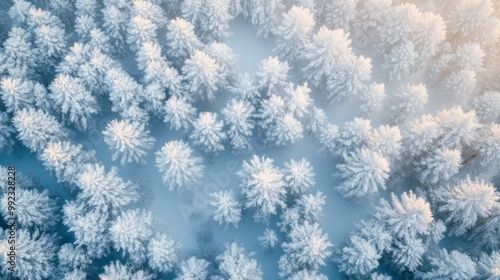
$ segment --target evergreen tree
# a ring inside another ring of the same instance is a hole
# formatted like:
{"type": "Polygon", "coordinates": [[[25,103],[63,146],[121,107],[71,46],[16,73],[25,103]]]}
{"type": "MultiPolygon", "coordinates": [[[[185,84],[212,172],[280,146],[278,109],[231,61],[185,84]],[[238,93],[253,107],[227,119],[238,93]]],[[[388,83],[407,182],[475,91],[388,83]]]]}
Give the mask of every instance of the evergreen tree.
{"type": "Polygon", "coordinates": [[[492,214],[492,210],[500,206],[500,195],[492,185],[479,180],[473,180],[468,177],[464,180],[460,181],[458,185],[454,186],[443,187],[438,190],[435,197],[443,204],[438,210],[447,213],[447,217],[446,221],[451,224],[451,232],[457,235],[462,235],[475,225],[480,218],[487,218],[492,214]]]}
{"type": "Polygon", "coordinates": [[[114,279],[133,280],[152,280],[154,277],[143,270],[139,270],[135,271],[131,266],[122,264],[118,261],[116,261],[104,266],[104,272],[101,274],[99,274],[99,279],[102,280],[114,279]]]}
{"type": "Polygon", "coordinates": [[[240,98],[251,103],[251,104],[255,105],[259,102],[260,93],[258,87],[255,83],[254,79],[249,73],[244,73],[237,76],[233,86],[231,86],[228,88],[240,98]]]}
{"type": "Polygon", "coordinates": [[[382,65],[382,69],[388,71],[388,76],[390,81],[399,81],[406,77],[415,70],[418,57],[415,51],[415,46],[413,42],[409,41],[405,41],[391,48],[387,54],[384,54],[384,61],[382,65]]]}
{"type": "Polygon", "coordinates": [[[212,100],[215,98],[215,94],[220,87],[224,85],[225,78],[222,72],[221,66],[212,58],[202,51],[197,50],[186,60],[181,72],[184,74],[184,79],[186,82],[186,92],[196,98],[212,100]]]}
{"type": "Polygon", "coordinates": [[[201,159],[192,155],[193,151],[187,144],[181,141],[169,141],[156,153],[156,163],[159,170],[163,175],[163,182],[168,185],[170,190],[178,189],[179,190],[188,190],[199,184],[204,175],[204,166],[201,159]]]}
{"type": "MultiPolygon", "coordinates": [[[[167,26],[166,43],[167,49],[167,54],[173,61],[179,65],[184,62],[185,59],[188,58],[195,53],[195,51],[201,48],[202,44],[194,32],[194,26],[190,22],[178,17],[171,20],[167,26]]],[[[185,1],[185,3],[190,2],[196,2],[194,1],[185,1]]]]}
{"type": "Polygon", "coordinates": [[[231,224],[237,227],[239,222],[241,219],[241,208],[239,202],[235,198],[231,191],[220,191],[212,194],[213,199],[210,203],[215,209],[213,216],[213,219],[221,225],[224,225],[226,229],[226,227],[231,224]]]}
{"type": "Polygon", "coordinates": [[[10,119],[7,113],[5,112],[0,112],[0,152],[10,153],[11,152],[15,142],[14,141],[14,134],[15,130],[10,123],[10,119]]]}
{"type": "Polygon", "coordinates": [[[85,89],[83,83],[80,79],[71,77],[67,75],[61,74],[56,77],[50,86],[50,93],[49,97],[54,101],[55,105],[59,108],[63,118],[68,120],[84,130],[86,130],[88,126],[88,119],[91,118],[91,115],[97,113],[98,109],[97,102],[90,92],[85,89]]]}
{"type": "Polygon", "coordinates": [[[418,174],[417,176],[420,182],[424,183],[435,184],[439,182],[449,180],[453,176],[458,173],[460,167],[462,162],[461,154],[459,150],[453,149],[455,150],[444,148],[446,149],[438,149],[425,157],[420,159],[416,167],[418,174]]]}
{"type": "Polygon", "coordinates": [[[341,0],[339,1],[335,1],[327,2],[324,6],[324,10],[322,11],[324,14],[324,23],[329,27],[333,29],[343,29],[349,32],[350,22],[354,19],[355,15],[355,10],[358,0],[341,0]]]}
{"type": "Polygon", "coordinates": [[[30,34],[27,30],[19,27],[13,27],[9,32],[7,37],[2,45],[3,49],[0,53],[0,72],[5,73],[5,72],[13,77],[23,77],[32,75],[38,63],[36,55],[30,34]]]}
{"type": "Polygon", "coordinates": [[[328,240],[327,234],[323,234],[322,230],[317,223],[310,224],[308,221],[293,227],[288,235],[288,242],[281,243],[285,254],[279,259],[280,277],[290,276],[299,271],[305,269],[317,270],[321,266],[325,266],[325,259],[331,255],[331,251],[329,249],[332,245],[328,240]]]}
{"type": "Polygon", "coordinates": [[[343,154],[343,158],[345,163],[337,164],[337,168],[339,172],[339,176],[343,181],[336,188],[343,196],[359,198],[376,193],[380,189],[386,189],[386,181],[389,176],[389,163],[385,157],[378,152],[363,148],[361,150],[348,154],[343,154]]]}
{"type": "Polygon", "coordinates": [[[257,36],[267,39],[273,32],[274,34],[278,24],[279,20],[278,16],[284,8],[283,0],[252,0],[252,9],[250,10],[251,16],[250,20],[253,25],[257,28],[257,36]]]}
{"type": "Polygon", "coordinates": [[[489,255],[482,253],[482,254],[477,264],[478,266],[478,276],[482,279],[494,279],[494,278],[499,276],[500,273],[499,273],[498,269],[500,265],[500,252],[496,251],[494,251],[489,255]]]}
{"type": "Polygon", "coordinates": [[[467,255],[458,251],[454,250],[449,253],[446,249],[440,249],[434,256],[430,256],[429,259],[431,267],[430,271],[419,273],[419,276],[423,279],[451,279],[455,280],[462,279],[472,279],[477,276],[477,266],[475,262],[467,255]]]}
{"type": "Polygon", "coordinates": [[[172,96],[166,101],[164,110],[165,112],[164,122],[168,124],[171,129],[180,130],[186,131],[191,128],[195,119],[196,114],[196,110],[186,98],[180,97],[172,96]]]}
{"type": "Polygon", "coordinates": [[[49,142],[61,140],[67,136],[67,132],[57,120],[52,116],[40,110],[36,110],[32,108],[26,108],[16,112],[12,120],[14,126],[18,133],[18,139],[33,152],[37,152],[43,150],[49,142]]]}
{"type": "Polygon", "coordinates": [[[104,166],[97,164],[86,164],[82,169],[81,173],[77,174],[77,185],[81,191],[78,195],[78,198],[104,212],[111,211],[114,213],[118,210],[132,202],[137,201],[137,193],[134,186],[129,181],[125,182],[117,175],[117,169],[113,168],[108,172],[106,172],[104,166]]]}
{"type": "Polygon", "coordinates": [[[158,25],[156,23],[149,19],[140,15],[135,15],[137,16],[132,17],[129,22],[127,28],[127,32],[128,34],[126,40],[127,43],[133,51],[137,51],[141,46],[143,44],[147,42],[154,41],[157,36],[158,25]]]}
{"type": "Polygon", "coordinates": [[[417,196],[411,191],[402,193],[400,200],[393,192],[391,195],[392,205],[384,199],[381,199],[379,205],[376,207],[374,215],[375,219],[386,225],[386,229],[395,237],[404,240],[414,239],[419,235],[427,235],[430,233],[433,217],[429,203],[422,198],[417,196]]]}
{"type": "Polygon", "coordinates": [[[161,273],[164,273],[172,271],[177,261],[178,256],[178,252],[181,245],[165,234],[158,234],[151,239],[148,244],[148,250],[147,254],[148,258],[148,263],[151,268],[161,273]]]}
{"type": "Polygon", "coordinates": [[[199,25],[200,29],[201,37],[205,42],[218,41],[222,41],[228,37],[229,22],[231,19],[231,15],[229,11],[230,6],[230,0],[212,0],[208,1],[204,1],[203,4],[201,13],[199,17],[199,25]]]}
{"type": "Polygon", "coordinates": [[[134,209],[123,211],[120,216],[113,221],[109,229],[111,241],[113,242],[114,249],[123,253],[123,255],[127,255],[134,263],[142,263],[146,260],[147,254],[148,244],[153,236],[153,220],[151,212],[141,211],[134,209]]]}
{"type": "Polygon", "coordinates": [[[298,200],[297,198],[296,204],[300,212],[304,219],[312,223],[314,222],[318,222],[321,216],[323,216],[323,209],[325,202],[326,196],[322,192],[318,191],[314,194],[307,194],[302,195],[298,200]]]}
{"type": "Polygon", "coordinates": [[[106,73],[106,82],[109,89],[109,98],[112,103],[112,111],[117,112],[125,112],[129,108],[136,104],[142,95],[143,89],[141,85],[137,83],[134,79],[121,69],[117,68],[111,68],[106,73]]]}
{"type": "Polygon", "coordinates": [[[313,168],[307,160],[306,158],[302,158],[299,162],[292,159],[288,162],[285,162],[283,171],[284,175],[284,179],[287,186],[292,194],[304,193],[315,185],[315,181],[314,178],[315,174],[313,168]]]}
{"type": "Polygon", "coordinates": [[[198,117],[193,123],[194,128],[192,133],[189,138],[192,139],[194,144],[202,147],[205,153],[210,154],[215,154],[215,155],[224,150],[224,146],[223,142],[226,138],[226,134],[222,129],[223,125],[222,121],[217,121],[217,113],[207,112],[201,112],[198,117]]]}
{"type": "MultiPolygon", "coordinates": [[[[17,187],[15,195],[15,214],[17,219],[16,222],[21,228],[37,227],[35,228],[46,230],[55,225],[57,218],[57,207],[55,201],[49,197],[49,194],[47,190],[41,191],[25,189],[26,188],[17,187]]],[[[6,219],[10,217],[11,209],[9,202],[9,197],[13,194],[5,193],[1,199],[1,207],[3,218],[6,219]]]]}
{"type": "Polygon", "coordinates": [[[293,5],[289,11],[283,14],[283,19],[281,23],[277,28],[276,33],[278,38],[274,52],[278,54],[282,60],[288,61],[293,66],[296,60],[302,52],[306,44],[309,40],[310,34],[315,24],[314,16],[309,9],[299,6],[293,5]]]}
{"type": "MultiPolygon", "coordinates": [[[[56,243],[57,237],[54,235],[50,235],[37,230],[30,232],[25,229],[16,229],[15,249],[16,259],[16,267],[13,272],[13,276],[19,279],[35,280],[50,277],[54,271],[53,263],[54,263],[56,257],[57,247],[56,243]]],[[[0,244],[0,251],[3,256],[3,268],[6,272],[10,265],[8,261],[11,246],[6,239],[3,239],[0,244]]]]}
{"type": "Polygon", "coordinates": [[[0,89],[1,99],[7,110],[7,112],[14,112],[33,105],[35,101],[32,94],[33,90],[33,83],[28,80],[24,80],[20,78],[12,78],[6,77],[1,80],[0,85],[0,89]]]}
{"type": "Polygon", "coordinates": [[[360,108],[363,113],[368,116],[374,115],[382,110],[384,100],[386,97],[385,85],[382,83],[371,83],[368,87],[366,91],[365,91],[360,95],[361,103],[360,108]]]}
{"type": "Polygon", "coordinates": [[[287,61],[282,62],[276,57],[269,57],[259,62],[259,69],[256,74],[259,88],[265,92],[270,96],[270,95],[278,93],[278,88],[284,86],[288,76],[289,66],[287,61]]]}
{"type": "Polygon", "coordinates": [[[127,31],[127,22],[129,18],[128,10],[115,5],[106,4],[102,12],[103,27],[107,34],[111,37],[112,41],[113,49],[114,53],[120,54],[125,52],[126,41],[127,31]]]}
{"type": "Polygon", "coordinates": [[[263,234],[263,235],[258,237],[258,240],[260,244],[263,249],[271,249],[271,250],[275,248],[279,240],[277,235],[275,231],[271,229],[267,228],[266,228],[263,234]]]}
{"type": "Polygon", "coordinates": [[[319,134],[319,142],[321,146],[320,152],[327,152],[332,155],[336,155],[337,151],[336,145],[337,141],[340,136],[339,127],[336,125],[328,123],[321,130],[319,134]]]}
{"type": "Polygon", "coordinates": [[[68,232],[73,232],[75,239],[74,245],[75,244],[77,248],[84,246],[89,252],[92,252],[92,257],[98,258],[102,257],[108,253],[110,248],[110,242],[109,235],[107,231],[109,229],[108,214],[94,209],[87,209],[88,206],[80,201],[67,201],[63,207],[63,222],[68,228],[68,232]]]}
{"type": "Polygon", "coordinates": [[[394,101],[391,108],[395,113],[393,119],[395,122],[399,122],[414,114],[421,112],[428,100],[428,95],[426,87],[421,82],[420,84],[412,85],[407,84],[400,89],[395,95],[393,99],[394,101]]]}
{"type": "Polygon", "coordinates": [[[221,112],[224,118],[224,122],[228,128],[227,134],[232,151],[245,151],[251,149],[252,146],[249,138],[252,136],[252,132],[254,125],[254,121],[252,118],[255,108],[247,101],[239,101],[236,99],[232,99],[221,112]]]}
{"type": "Polygon", "coordinates": [[[230,279],[253,280],[258,280],[262,279],[262,273],[261,268],[258,264],[256,260],[252,258],[253,254],[254,253],[246,254],[243,247],[233,242],[232,244],[227,244],[223,253],[216,257],[219,262],[219,271],[223,279],[230,279]]]}
{"type": "Polygon", "coordinates": [[[207,279],[208,275],[208,270],[209,262],[203,259],[199,259],[195,257],[190,257],[190,258],[181,262],[179,266],[180,270],[175,280],[203,280],[207,279]]]}
{"type": "Polygon", "coordinates": [[[283,180],[283,174],[278,168],[273,165],[273,160],[269,158],[263,157],[259,158],[255,154],[249,162],[243,160],[242,169],[237,172],[237,174],[240,178],[240,187],[242,192],[245,197],[245,208],[253,208],[255,211],[253,216],[257,220],[265,220],[271,215],[277,213],[277,207],[285,208],[285,204],[286,186],[283,180]]]}
{"type": "Polygon", "coordinates": [[[395,240],[393,249],[391,247],[391,253],[394,264],[400,271],[408,270],[413,272],[421,265],[422,261],[422,257],[426,249],[424,245],[421,240],[417,238],[415,239],[411,238],[412,239],[395,240]]]}
{"type": "MultiPolygon", "coordinates": [[[[59,265],[62,266],[62,270],[69,271],[81,269],[86,269],[91,263],[91,259],[88,258],[84,249],[80,247],[76,247],[71,243],[67,243],[62,245],[59,250],[57,255],[58,259],[59,265]]],[[[81,278],[84,279],[86,278],[81,278]]]]}
{"type": "Polygon", "coordinates": [[[346,246],[342,249],[340,255],[336,261],[339,266],[339,270],[349,275],[365,275],[369,273],[379,265],[380,253],[378,253],[376,249],[370,242],[359,236],[353,234],[350,239],[346,246]]]}
{"type": "Polygon", "coordinates": [[[325,113],[322,109],[313,106],[311,110],[308,112],[307,117],[306,130],[309,130],[309,134],[313,133],[313,134],[316,138],[320,132],[323,128],[328,126],[327,121],[327,117],[325,113]]]}
{"type": "Polygon", "coordinates": [[[500,122],[500,92],[496,91],[487,91],[473,99],[473,107],[479,120],[486,123],[489,122],[500,122]]]}
{"type": "Polygon", "coordinates": [[[145,163],[144,157],[147,155],[147,150],[151,149],[154,143],[154,139],[149,136],[149,130],[146,129],[144,124],[136,121],[122,120],[112,120],[103,132],[104,140],[109,146],[112,151],[113,149],[113,161],[121,157],[121,164],[123,165],[127,163],[134,162],[145,163]]]}
{"type": "Polygon", "coordinates": [[[306,82],[300,86],[297,86],[294,90],[294,86],[291,82],[285,89],[287,100],[287,106],[290,111],[294,113],[296,117],[300,119],[309,112],[309,107],[314,103],[310,96],[311,90],[308,86],[307,82],[306,82]]]}

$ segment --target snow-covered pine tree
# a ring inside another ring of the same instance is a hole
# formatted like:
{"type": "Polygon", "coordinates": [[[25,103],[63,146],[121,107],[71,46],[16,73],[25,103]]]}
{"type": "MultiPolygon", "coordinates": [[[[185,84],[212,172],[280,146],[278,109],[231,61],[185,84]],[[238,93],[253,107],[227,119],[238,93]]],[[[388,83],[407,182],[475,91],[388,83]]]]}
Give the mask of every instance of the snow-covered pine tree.
{"type": "Polygon", "coordinates": [[[351,23],[355,17],[356,13],[356,7],[359,0],[341,0],[335,1],[326,2],[322,11],[324,18],[324,24],[333,29],[341,29],[349,31],[351,23]]]}
{"type": "Polygon", "coordinates": [[[500,21],[496,15],[495,17],[495,7],[491,0],[476,0],[472,1],[464,1],[452,6],[447,14],[447,25],[450,33],[453,34],[452,41],[457,37],[465,41],[475,41],[485,45],[490,45],[496,42],[498,37],[500,34],[500,21]],[[487,31],[482,29],[487,29],[487,31]]]}
{"type": "Polygon", "coordinates": [[[130,47],[132,51],[136,51],[140,48],[142,44],[155,40],[157,36],[157,31],[159,27],[156,23],[149,19],[145,17],[140,15],[135,15],[137,16],[132,17],[129,22],[127,28],[127,35],[126,42],[130,47]]]}
{"type": "Polygon", "coordinates": [[[216,61],[204,52],[199,50],[195,50],[191,57],[185,61],[182,71],[186,82],[185,89],[189,95],[193,96],[194,99],[207,99],[212,102],[218,89],[225,85],[225,77],[221,67],[216,61]]]}
{"type": "Polygon", "coordinates": [[[277,207],[285,208],[286,185],[283,179],[283,174],[278,168],[273,165],[273,160],[265,157],[258,157],[255,154],[249,162],[243,160],[242,169],[237,172],[237,174],[240,178],[240,187],[242,192],[245,197],[245,208],[251,208],[255,211],[253,216],[257,220],[266,220],[269,216],[277,213],[277,207]]]}
{"type": "Polygon", "coordinates": [[[142,96],[143,92],[143,87],[138,83],[128,74],[120,68],[110,68],[106,73],[106,80],[107,86],[109,90],[109,98],[112,103],[112,111],[121,113],[126,111],[129,108],[138,103],[142,96]]]}
{"type": "Polygon", "coordinates": [[[328,235],[323,233],[322,230],[317,223],[310,223],[306,221],[303,223],[292,227],[288,235],[288,241],[283,243],[282,246],[284,253],[279,260],[280,276],[285,277],[290,276],[299,271],[305,269],[317,270],[320,266],[324,266],[326,258],[330,257],[331,253],[329,248],[333,245],[328,240],[328,235]]]}
{"type": "Polygon", "coordinates": [[[216,61],[220,66],[222,75],[226,77],[227,82],[233,82],[237,79],[238,71],[237,67],[238,65],[238,56],[230,46],[225,43],[221,43],[215,41],[205,46],[204,51],[211,57],[216,60],[216,61]]]}
{"type": "Polygon", "coordinates": [[[251,104],[256,105],[260,101],[259,96],[260,98],[260,93],[256,84],[253,77],[247,73],[237,75],[234,85],[229,87],[230,91],[236,94],[240,98],[251,103],[251,104]]]}
{"type": "Polygon", "coordinates": [[[308,86],[307,82],[294,88],[293,82],[289,84],[285,87],[286,101],[288,109],[289,110],[294,113],[297,118],[302,119],[309,111],[309,107],[314,103],[310,96],[311,90],[308,86]]]}
{"type": "Polygon", "coordinates": [[[16,112],[12,120],[14,126],[18,133],[18,139],[33,152],[38,152],[44,149],[49,142],[62,140],[67,136],[67,132],[59,122],[52,116],[45,112],[31,108],[25,108],[16,112]]]}
{"type": "Polygon", "coordinates": [[[308,112],[306,120],[306,125],[305,129],[309,131],[309,135],[313,134],[316,138],[320,138],[318,137],[319,135],[321,130],[328,125],[327,122],[328,119],[323,109],[313,106],[309,112],[308,112]]]}
{"type": "Polygon", "coordinates": [[[252,259],[253,253],[247,254],[242,246],[234,242],[233,243],[227,244],[224,251],[216,258],[219,262],[219,272],[223,280],[224,279],[230,279],[253,280],[262,280],[262,271],[260,266],[255,259],[252,259]]]}
{"type": "Polygon", "coordinates": [[[264,232],[261,236],[258,237],[258,240],[260,244],[263,249],[270,249],[270,250],[274,249],[277,245],[279,239],[275,231],[271,229],[267,228],[266,228],[264,232]]]}
{"type": "Polygon", "coordinates": [[[142,211],[135,209],[130,209],[122,212],[112,223],[109,229],[111,241],[113,242],[114,249],[122,252],[124,256],[128,256],[131,261],[138,264],[143,263],[147,260],[147,254],[148,244],[153,236],[153,220],[151,212],[142,211]]]}
{"type": "Polygon", "coordinates": [[[98,275],[101,280],[115,279],[128,280],[153,280],[153,275],[151,275],[147,272],[143,270],[135,270],[133,265],[122,264],[121,262],[116,261],[104,266],[104,272],[98,275]]]}
{"type": "Polygon", "coordinates": [[[58,262],[61,267],[62,271],[71,271],[77,269],[87,269],[90,264],[91,264],[92,260],[86,255],[88,253],[84,249],[80,247],[76,247],[71,243],[67,243],[62,245],[59,250],[57,254],[58,262]]]}
{"type": "MultiPolygon", "coordinates": [[[[19,186],[16,190],[15,199],[15,212],[17,220],[16,221],[20,227],[25,228],[35,227],[39,229],[46,230],[55,225],[57,220],[57,211],[58,209],[54,200],[50,198],[47,190],[41,191],[34,189],[26,189],[19,186]]],[[[1,199],[1,204],[2,216],[6,219],[10,217],[9,196],[6,192],[1,199]]]]}
{"type": "Polygon", "coordinates": [[[189,190],[200,183],[201,180],[204,175],[204,167],[201,158],[193,156],[193,151],[187,144],[182,141],[171,141],[166,143],[160,150],[156,152],[156,164],[160,172],[163,173],[163,182],[168,185],[170,190],[178,189],[179,190],[189,190]]]}
{"type": "Polygon", "coordinates": [[[407,77],[411,73],[415,70],[417,61],[418,59],[414,43],[410,41],[405,41],[391,48],[387,54],[384,54],[384,61],[382,64],[382,69],[387,71],[388,75],[389,81],[399,81],[407,77]]]}
{"type": "Polygon", "coordinates": [[[361,110],[365,115],[370,116],[374,115],[382,110],[384,100],[386,97],[385,85],[382,83],[371,83],[367,88],[367,89],[360,94],[360,98],[361,102],[360,107],[361,110]]]}
{"type": "Polygon", "coordinates": [[[302,158],[300,161],[296,161],[292,158],[289,162],[285,162],[283,171],[285,183],[290,190],[290,193],[295,194],[303,193],[312,188],[315,184],[314,178],[315,174],[313,168],[309,162],[306,158],[302,158]]]}
{"type": "Polygon", "coordinates": [[[28,77],[32,75],[37,66],[37,62],[36,52],[33,46],[30,33],[25,29],[18,27],[13,27],[9,32],[7,37],[2,45],[3,48],[0,54],[0,72],[9,74],[10,76],[17,77],[28,77]]]}
{"type": "Polygon", "coordinates": [[[213,218],[220,225],[224,225],[225,229],[230,224],[238,228],[238,224],[241,219],[241,207],[239,202],[234,196],[231,191],[220,191],[210,195],[214,198],[209,202],[215,208],[213,218]]]}
{"type": "Polygon", "coordinates": [[[77,248],[84,246],[91,253],[93,258],[101,258],[109,252],[110,246],[110,242],[109,235],[107,231],[109,229],[108,214],[94,209],[88,209],[88,205],[80,201],[67,201],[63,207],[63,222],[68,228],[68,232],[72,232],[75,237],[75,244],[77,248]]]}
{"type": "Polygon", "coordinates": [[[165,234],[157,234],[149,240],[147,252],[149,266],[156,271],[163,273],[171,272],[174,268],[177,262],[179,252],[178,252],[181,245],[170,237],[165,234]]]}
{"type": "Polygon", "coordinates": [[[392,205],[384,199],[380,200],[379,204],[376,208],[374,214],[374,218],[381,223],[385,224],[386,228],[392,236],[403,240],[414,239],[420,235],[428,235],[431,229],[433,218],[429,203],[422,198],[417,196],[411,191],[402,193],[400,200],[393,192],[391,196],[392,205]]]}
{"type": "Polygon", "coordinates": [[[309,9],[299,6],[293,5],[289,11],[283,14],[283,19],[281,23],[277,28],[276,32],[277,36],[277,43],[274,52],[278,54],[282,60],[290,62],[291,68],[299,56],[302,52],[306,44],[310,39],[310,34],[315,24],[314,16],[309,9]]]}
{"type": "Polygon", "coordinates": [[[303,218],[311,223],[318,222],[323,215],[323,209],[325,202],[326,196],[320,191],[318,191],[314,194],[305,194],[296,200],[296,205],[298,208],[300,213],[303,218]]]}
{"type": "Polygon", "coordinates": [[[78,194],[78,198],[101,211],[115,213],[120,209],[128,204],[137,200],[137,192],[131,182],[127,181],[126,182],[117,175],[118,172],[116,168],[111,168],[109,172],[106,172],[104,166],[100,164],[86,164],[77,176],[77,186],[82,191],[78,194]]]}
{"type": "Polygon", "coordinates": [[[243,100],[232,99],[222,111],[225,125],[228,126],[227,135],[231,148],[234,152],[250,150],[252,146],[250,139],[254,125],[253,114],[255,109],[250,102],[243,100]]]}
{"type": "Polygon", "coordinates": [[[13,126],[11,125],[9,115],[5,112],[0,112],[0,153],[5,153],[7,154],[11,152],[15,142],[14,141],[14,136],[15,130],[13,126]]]}
{"type": "Polygon", "coordinates": [[[340,136],[339,127],[336,125],[329,123],[327,123],[327,124],[323,126],[319,132],[319,136],[318,138],[321,148],[320,147],[320,152],[326,152],[330,154],[331,155],[336,155],[338,151],[336,147],[337,141],[340,136]]]}
{"type": "Polygon", "coordinates": [[[65,272],[62,279],[65,280],[83,280],[87,279],[88,275],[84,271],[76,269],[68,272],[65,272]]]}
{"type": "Polygon", "coordinates": [[[259,88],[265,93],[269,96],[273,95],[278,93],[278,89],[285,85],[285,83],[288,77],[289,65],[287,61],[282,62],[276,57],[269,57],[259,62],[259,69],[256,74],[257,79],[259,88]]]}
{"type": "Polygon", "coordinates": [[[257,36],[266,39],[272,34],[275,33],[277,27],[279,23],[279,16],[284,8],[283,0],[253,0],[247,2],[251,2],[250,19],[251,23],[257,28],[257,36]]]}
{"type": "Polygon", "coordinates": [[[196,110],[187,99],[183,97],[171,96],[165,103],[164,111],[165,115],[163,121],[167,124],[169,124],[170,129],[181,130],[186,131],[191,128],[196,116],[196,110]]]}
{"type": "Polygon", "coordinates": [[[51,66],[55,65],[60,59],[63,55],[65,51],[67,46],[66,38],[64,29],[58,26],[53,24],[49,25],[42,24],[34,30],[34,34],[35,38],[34,43],[37,49],[37,60],[44,64],[44,65],[51,66]]]}
{"type": "MultiPolygon", "coordinates": [[[[37,230],[31,232],[26,229],[16,229],[15,243],[16,265],[12,275],[18,279],[41,279],[42,277],[47,278],[52,275],[55,269],[53,265],[57,255],[57,236],[48,234],[37,230]]],[[[9,262],[8,262],[11,244],[9,244],[7,239],[2,239],[0,243],[0,252],[3,256],[4,261],[2,262],[4,271],[7,271],[10,266],[9,262]]]]}
{"type": "Polygon", "coordinates": [[[123,54],[125,51],[127,31],[127,21],[129,18],[129,10],[122,8],[118,5],[112,5],[113,1],[109,1],[111,4],[104,3],[104,7],[102,10],[103,18],[102,16],[103,23],[103,27],[107,34],[112,40],[113,49],[113,53],[119,54],[123,54]]]}
{"type": "Polygon", "coordinates": [[[102,132],[104,136],[104,140],[113,152],[112,160],[117,160],[119,157],[122,165],[132,162],[145,163],[144,157],[147,155],[147,150],[151,149],[154,143],[154,138],[149,137],[149,130],[145,128],[145,125],[136,121],[122,120],[113,120],[107,124],[106,129],[102,132]]]}
{"type": "Polygon", "coordinates": [[[360,8],[356,10],[356,15],[352,24],[352,29],[353,37],[357,39],[356,42],[359,42],[360,46],[364,46],[377,41],[378,31],[380,27],[384,24],[392,9],[392,0],[365,0],[360,2],[360,8]]]}
{"type": "Polygon", "coordinates": [[[477,261],[478,275],[481,279],[494,279],[494,278],[499,276],[498,268],[500,265],[500,252],[498,251],[494,251],[489,255],[482,253],[480,258],[478,262],[477,261]]]}
{"type": "Polygon", "coordinates": [[[393,100],[391,108],[394,112],[393,122],[400,122],[405,119],[415,114],[421,112],[428,100],[428,96],[427,89],[423,83],[411,85],[407,84],[400,88],[400,90],[396,92],[392,99],[393,100]]]}
{"type": "Polygon", "coordinates": [[[395,240],[394,245],[391,249],[391,253],[392,259],[394,265],[399,271],[403,271],[407,270],[413,272],[422,264],[422,257],[426,250],[425,246],[420,238],[409,238],[411,239],[395,240]]]}
{"type": "Polygon", "coordinates": [[[430,184],[435,184],[439,182],[447,181],[453,176],[458,173],[460,167],[462,163],[461,151],[454,149],[449,149],[445,148],[443,149],[438,149],[427,154],[416,163],[417,178],[421,183],[430,184]]]}
{"type": "Polygon", "coordinates": [[[212,112],[201,112],[198,117],[193,123],[193,130],[190,137],[194,144],[202,147],[203,151],[208,154],[212,154],[216,155],[220,152],[224,150],[224,143],[226,136],[225,132],[222,130],[223,126],[223,122],[217,120],[217,114],[212,112]]]}
{"type": "Polygon", "coordinates": [[[232,18],[229,10],[230,6],[230,0],[205,0],[202,5],[201,12],[198,17],[199,25],[200,36],[204,42],[221,41],[228,37],[229,22],[232,18]]]}
{"type": "Polygon", "coordinates": [[[49,96],[55,104],[58,109],[59,107],[63,118],[76,125],[83,130],[87,129],[89,120],[93,114],[97,113],[99,109],[96,101],[92,94],[85,87],[83,83],[79,78],[75,78],[64,74],[59,74],[52,82],[50,86],[50,92],[49,96]]]}
{"type": "Polygon", "coordinates": [[[293,113],[287,111],[282,118],[278,118],[276,122],[266,132],[266,140],[271,143],[281,146],[289,145],[293,144],[302,140],[303,136],[303,126],[301,122],[294,117],[293,113]]]}
{"type": "MultiPolygon", "coordinates": [[[[184,61],[184,60],[194,54],[195,50],[201,49],[202,45],[195,33],[193,24],[188,21],[178,17],[173,19],[169,22],[167,26],[166,41],[166,51],[169,58],[175,63],[180,66],[184,61]]],[[[184,1],[187,2],[195,2],[193,1],[184,1]]]]}
{"type": "Polygon", "coordinates": [[[303,279],[312,280],[328,280],[328,278],[326,275],[322,274],[317,271],[313,270],[302,270],[287,278],[290,280],[305,280],[303,279]]]}
{"type": "Polygon", "coordinates": [[[478,118],[481,122],[485,123],[492,122],[496,122],[496,123],[500,122],[500,92],[496,91],[487,91],[474,98],[472,104],[478,118]]]}
{"type": "Polygon", "coordinates": [[[382,154],[386,159],[392,162],[398,159],[400,155],[401,149],[401,140],[402,138],[400,130],[398,126],[382,125],[372,131],[372,133],[368,143],[368,146],[382,154]]]}
{"type": "Polygon", "coordinates": [[[462,164],[466,164],[467,162],[472,161],[474,166],[475,165],[480,167],[475,170],[480,171],[494,170],[500,166],[500,125],[495,123],[490,124],[485,126],[479,131],[478,136],[474,140],[471,146],[475,147],[474,148],[474,153],[462,162],[462,164]]]}
{"type": "Polygon", "coordinates": [[[377,250],[370,242],[363,238],[357,235],[353,235],[347,243],[345,247],[342,248],[340,254],[336,260],[339,266],[339,270],[349,275],[365,275],[369,273],[379,265],[378,261],[381,256],[377,250]]]}
{"type": "Polygon", "coordinates": [[[205,259],[201,259],[194,257],[190,257],[179,264],[179,271],[175,280],[203,280],[207,279],[208,275],[208,271],[209,263],[205,259]]]}
{"type": "Polygon", "coordinates": [[[35,102],[32,92],[33,92],[33,82],[31,81],[20,78],[5,77],[1,80],[0,85],[0,96],[2,100],[7,112],[14,112],[22,109],[27,107],[31,107],[35,102]]]}
{"type": "Polygon", "coordinates": [[[361,198],[375,193],[380,189],[385,189],[386,185],[385,184],[388,177],[390,169],[388,160],[381,153],[365,148],[359,150],[348,154],[343,154],[344,163],[337,164],[338,176],[343,180],[336,188],[343,196],[348,197],[361,198]]]}
{"type": "Polygon", "coordinates": [[[461,180],[458,184],[453,186],[443,187],[437,190],[435,196],[442,204],[439,210],[446,213],[447,217],[446,222],[451,224],[451,233],[458,235],[463,235],[476,224],[479,219],[487,218],[491,215],[494,208],[500,207],[500,193],[498,193],[493,185],[477,179],[472,180],[468,176],[465,180],[461,180]]]}
{"type": "Polygon", "coordinates": [[[454,250],[449,253],[445,248],[439,250],[435,255],[428,256],[431,268],[429,271],[416,273],[419,277],[426,280],[429,279],[474,279],[477,275],[477,264],[467,255],[458,251],[454,250]]]}

